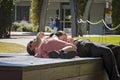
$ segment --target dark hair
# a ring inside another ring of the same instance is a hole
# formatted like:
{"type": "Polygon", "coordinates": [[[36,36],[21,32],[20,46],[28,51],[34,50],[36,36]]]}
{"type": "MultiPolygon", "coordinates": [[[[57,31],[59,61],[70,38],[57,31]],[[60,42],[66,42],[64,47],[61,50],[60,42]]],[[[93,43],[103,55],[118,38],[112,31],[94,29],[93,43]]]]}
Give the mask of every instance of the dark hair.
{"type": "Polygon", "coordinates": [[[27,48],[26,48],[28,53],[31,55],[35,55],[35,54],[34,50],[29,49],[33,46],[30,45],[34,42],[32,41],[31,41],[27,44],[27,48]]]}
{"type": "Polygon", "coordinates": [[[51,37],[55,34],[53,33],[52,33],[48,36],[51,37]]]}
{"type": "Polygon", "coordinates": [[[56,33],[52,33],[48,36],[51,37],[54,35],[57,35],[55,36],[59,37],[63,35],[65,35],[67,34],[63,31],[57,31],[56,33]]]}

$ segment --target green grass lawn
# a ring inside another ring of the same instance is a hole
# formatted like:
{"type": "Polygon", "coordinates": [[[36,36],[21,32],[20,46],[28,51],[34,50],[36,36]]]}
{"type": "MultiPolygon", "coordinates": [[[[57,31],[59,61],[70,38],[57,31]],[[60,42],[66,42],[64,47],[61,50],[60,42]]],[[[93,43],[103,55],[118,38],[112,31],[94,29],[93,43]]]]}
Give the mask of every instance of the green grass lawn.
{"type": "Polygon", "coordinates": [[[120,36],[85,36],[83,37],[76,37],[79,39],[84,40],[88,39],[92,42],[96,42],[103,43],[111,44],[120,45],[120,36]]]}
{"type": "Polygon", "coordinates": [[[22,53],[26,52],[26,50],[25,46],[19,45],[20,44],[10,43],[4,42],[0,42],[0,52],[3,53],[1,52],[6,53],[22,53]]]}

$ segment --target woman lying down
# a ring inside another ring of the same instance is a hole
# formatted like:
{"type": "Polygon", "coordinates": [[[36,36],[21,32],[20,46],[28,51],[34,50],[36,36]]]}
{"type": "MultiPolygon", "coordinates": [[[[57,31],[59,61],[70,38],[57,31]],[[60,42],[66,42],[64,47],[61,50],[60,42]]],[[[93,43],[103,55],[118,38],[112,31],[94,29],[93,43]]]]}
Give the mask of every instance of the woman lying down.
{"type": "Polygon", "coordinates": [[[27,46],[27,50],[30,55],[34,55],[35,57],[46,58],[50,57],[51,58],[63,58],[68,59],[73,58],[77,56],[77,51],[76,53],[77,48],[74,44],[70,43],[67,42],[67,37],[66,33],[62,31],[58,31],[57,33],[53,34],[49,35],[51,36],[46,37],[42,36],[44,35],[43,32],[38,33],[36,37],[36,39],[33,39],[35,40],[29,42],[27,46]]]}

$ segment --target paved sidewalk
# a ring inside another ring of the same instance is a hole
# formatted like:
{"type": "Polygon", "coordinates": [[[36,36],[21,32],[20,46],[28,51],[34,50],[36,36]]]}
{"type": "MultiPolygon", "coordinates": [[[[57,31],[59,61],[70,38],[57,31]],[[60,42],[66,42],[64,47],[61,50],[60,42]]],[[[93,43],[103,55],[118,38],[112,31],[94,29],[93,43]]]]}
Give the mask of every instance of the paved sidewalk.
{"type": "MultiPolygon", "coordinates": [[[[37,33],[35,32],[11,32],[11,38],[5,39],[0,39],[0,42],[5,42],[16,43],[22,45],[27,46],[27,43],[35,38],[37,33]]],[[[47,33],[46,31],[45,35],[47,36],[51,33],[47,33]]]]}
{"type": "Polygon", "coordinates": [[[5,42],[16,43],[22,45],[27,46],[27,44],[29,41],[34,39],[36,35],[36,33],[24,32],[11,32],[11,38],[5,39],[0,39],[0,42],[5,42]]]}

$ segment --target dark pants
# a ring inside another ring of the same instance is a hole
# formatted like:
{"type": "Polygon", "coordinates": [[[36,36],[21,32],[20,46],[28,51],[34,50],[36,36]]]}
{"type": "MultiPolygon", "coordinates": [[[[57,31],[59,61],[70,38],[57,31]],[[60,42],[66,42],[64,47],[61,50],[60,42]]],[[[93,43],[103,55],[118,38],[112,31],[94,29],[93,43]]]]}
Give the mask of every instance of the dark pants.
{"type": "Polygon", "coordinates": [[[110,80],[120,80],[120,79],[117,67],[116,66],[116,62],[115,57],[112,51],[112,49],[110,49],[110,48],[103,45],[101,45],[99,44],[86,41],[77,41],[79,42],[75,43],[77,47],[78,56],[83,57],[101,57],[103,59],[103,63],[106,71],[108,75],[110,80]]]}
{"type": "Polygon", "coordinates": [[[117,66],[117,67],[120,75],[120,46],[114,45],[105,45],[111,49],[115,57],[117,66]]]}

